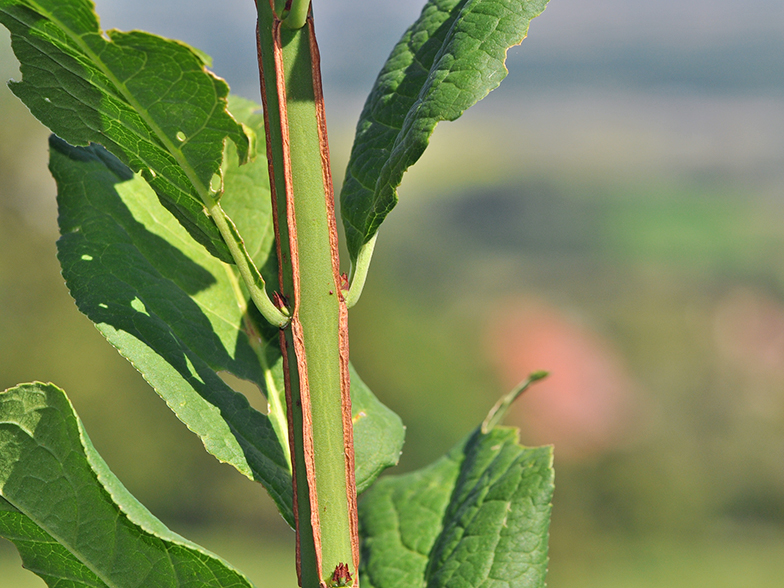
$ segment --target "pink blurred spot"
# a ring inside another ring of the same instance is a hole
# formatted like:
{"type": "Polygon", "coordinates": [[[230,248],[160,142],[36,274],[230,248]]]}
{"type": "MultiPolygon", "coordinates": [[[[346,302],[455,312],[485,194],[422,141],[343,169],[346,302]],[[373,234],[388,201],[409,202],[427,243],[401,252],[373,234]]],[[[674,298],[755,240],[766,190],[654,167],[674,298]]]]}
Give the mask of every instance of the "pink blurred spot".
{"type": "Polygon", "coordinates": [[[722,362],[723,374],[735,382],[735,393],[738,399],[737,410],[751,412],[758,418],[775,421],[784,409],[784,395],[781,390],[784,379],[784,305],[778,300],[762,292],[747,288],[736,288],[724,296],[717,305],[714,316],[714,340],[722,362]]]}
{"type": "Polygon", "coordinates": [[[615,445],[629,432],[633,410],[633,384],[618,355],[603,338],[550,306],[530,300],[518,300],[507,303],[488,327],[487,335],[488,347],[502,380],[510,389],[532,371],[547,370],[552,374],[531,389],[513,406],[509,421],[523,428],[523,441],[529,444],[555,443],[559,457],[580,459],[603,452],[615,445]]]}
{"type": "Polygon", "coordinates": [[[742,368],[751,371],[759,371],[779,377],[784,376],[784,306],[778,301],[758,292],[740,288],[731,292],[720,301],[717,307],[714,322],[714,330],[717,347],[723,358],[742,368]]]}

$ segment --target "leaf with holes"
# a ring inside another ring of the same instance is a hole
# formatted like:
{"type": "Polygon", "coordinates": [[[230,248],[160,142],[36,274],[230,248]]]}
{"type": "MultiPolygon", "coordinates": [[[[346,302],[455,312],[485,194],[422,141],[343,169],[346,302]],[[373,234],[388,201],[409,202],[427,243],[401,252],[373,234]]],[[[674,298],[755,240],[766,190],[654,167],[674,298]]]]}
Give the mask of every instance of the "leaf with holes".
{"type": "Polygon", "coordinates": [[[279,439],[285,432],[276,433],[269,418],[252,408],[246,399],[223,382],[216,372],[225,371],[253,382],[270,395],[265,369],[271,368],[280,356],[261,336],[262,331],[249,309],[233,267],[214,258],[190,236],[167,210],[161,206],[145,181],[100,147],[73,147],[53,137],[50,142],[50,168],[57,182],[60,231],[58,254],[66,283],[80,310],[94,322],[101,333],[133,364],[183,422],[204,441],[205,448],[219,460],[232,464],[245,475],[263,483],[289,522],[293,522],[289,467],[279,439]]]}
{"type": "MultiPolygon", "coordinates": [[[[66,283],[80,310],[94,322],[102,334],[133,364],[183,422],[202,439],[207,451],[247,476],[264,484],[290,525],[293,519],[288,437],[281,360],[276,330],[262,320],[243,288],[235,268],[208,254],[158,201],[146,182],[99,146],[73,147],[52,137],[49,166],[57,182],[61,235],[58,253],[66,283]],[[269,415],[261,414],[219,377],[222,370],[255,384],[268,396],[269,415]]],[[[236,219],[256,263],[267,268],[274,259],[270,199],[266,182],[266,161],[262,156],[239,168],[229,146],[224,163],[225,189],[222,205],[236,219]]],[[[356,434],[357,484],[366,488],[384,468],[396,464],[403,441],[403,427],[398,417],[377,400],[357,376],[352,373],[352,392],[356,434]]],[[[254,104],[232,99],[232,107],[238,118],[257,132],[264,132],[254,104]]]]}

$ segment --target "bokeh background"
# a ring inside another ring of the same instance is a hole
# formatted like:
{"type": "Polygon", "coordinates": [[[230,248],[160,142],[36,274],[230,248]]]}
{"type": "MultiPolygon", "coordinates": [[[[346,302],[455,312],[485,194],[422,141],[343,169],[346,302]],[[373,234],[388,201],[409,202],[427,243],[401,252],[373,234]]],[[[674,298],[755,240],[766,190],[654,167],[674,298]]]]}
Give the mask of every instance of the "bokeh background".
{"type": "MultiPolygon", "coordinates": [[[[528,40],[508,53],[510,74],[502,86],[458,121],[439,125],[428,152],[403,181],[400,204],[384,224],[365,294],[350,316],[352,361],[371,387],[409,426],[400,472],[429,463],[475,426],[495,400],[533,369],[548,369],[553,375],[519,400],[509,421],[520,426],[525,444],[556,444],[556,487],[548,584],[552,587],[779,587],[784,571],[784,4],[777,0],[659,0],[553,0],[543,16],[532,22],[528,40]]],[[[131,491],[172,528],[203,543],[248,573],[258,585],[293,586],[293,537],[260,488],[214,460],[77,310],[65,289],[54,254],[57,236],[54,186],[46,169],[46,132],[4,86],[0,90],[0,389],[31,380],[53,381],[68,391],[97,448],[131,491]]],[[[322,53],[335,177],[340,183],[361,105],[392,45],[418,14],[423,0],[315,0],[315,13],[322,53]]],[[[142,29],[184,40],[214,56],[214,70],[244,97],[258,100],[253,3],[249,0],[96,0],[103,28],[142,29]]],[[[20,567],[12,544],[1,542],[0,585],[22,588],[45,585],[20,567]]],[[[0,33],[0,78],[20,78],[4,28],[0,33]]]]}

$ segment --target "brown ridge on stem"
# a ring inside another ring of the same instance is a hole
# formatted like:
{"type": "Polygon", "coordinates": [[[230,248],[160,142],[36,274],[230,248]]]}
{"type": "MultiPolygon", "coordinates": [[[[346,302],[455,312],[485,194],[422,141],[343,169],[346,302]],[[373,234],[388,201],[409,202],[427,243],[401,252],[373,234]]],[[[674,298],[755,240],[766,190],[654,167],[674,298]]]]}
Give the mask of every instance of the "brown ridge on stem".
{"type": "Polygon", "coordinates": [[[346,458],[346,486],[352,554],[355,576],[355,587],[359,586],[359,577],[358,573],[359,557],[358,517],[355,472],[355,465],[352,410],[351,406],[348,343],[348,312],[342,292],[339,295],[339,334],[341,373],[341,392],[344,447],[346,458]]]}
{"type": "Polygon", "coordinates": [[[355,586],[358,587],[359,544],[353,430],[350,390],[349,359],[348,314],[342,291],[339,263],[339,253],[334,200],[334,191],[331,173],[330,159],[320,64],[320,56],[315,33],[312,14],[307,18],[312,67],[313,86],[318,127],[322,172],[329,229],[329,236],[334,279],[339,302],[339,332],[342,422],[344,442],[347,499],[353,563],[355,574],[355,586]]]}
{"type": "Polygon", "coordinates": [[[298,315],[300,283],[299,272],[299,260],[297,240],[297,231],[294,207],[293,180],[291,165],[290,145],[288,115],[286,105],[285,73],[282,53],[281,32],[281,22],[276,16],[272,26],[273,44],[273,54],[275,66],[276,88],[278,96],[282,149],[283,159],[284,187],[286,207],[286,219],[289,236],[290,261],[292,270],[293,292],[293,306],[291,310],[292,318],[298,315]]]}
{"type": "MultiPolygon", "coordinates": [[[[258,18],[257,20],[256,34],[257,46],[257,56],[260,78],[260,84],[265,134],[266,149],[268,156],[268,173],[271,196],[276,249],[278,260],[282,260],[281,253],[281,244],[277,206],[277,199],[272,148],[271,135],[266,83],[265,82],[263,61],[258,18]]],[[[279,272],[279,285],[280,293],[284,291],[282,272],[279,272]]]]}
{"type": "Polygon", "coordinates": [[[303,331],[301,323],[298,317],[291,322],[295,356],[298,364],[300,387],[299,385],[302,419],[303,449],[310,507],[311,525],[317,566],[321,577],[322,559],[322,551],[318,499],[316,487],[315,462],[313,440],[313,427],[311,405],[307,375],[307,364],[305,358],[305,349],[303,331]]]}
{"type": "MultiPolygon", "coordinates": [[[[257,19],[256,37],[257,41],[257,58],[260,76],[260,83],[264,122],[266,146],[268,157],[268,172],[271,196],[276,249],[279,264],[282,264],[283,256],[279,223],[277,189],[275,180],[274,163],[269,112],[260,35],[259,30],[259,23],[257,19]]],[[[292,389],[287,349],[286,331],[282,328],[279,332],[279,342],[283,359],[284,383],[287,411],[288,433],[291,455],[293,503],[293,512],[297,537],[296,546],[296,565],[298,584],[302,584],[301,566],[300,529],[298,512],[296,462],[294,458],[294,429],[292,403],[292,389]]],[[[275,303],[281,307],[285,306],[284,299],[280,293],[276,292],[272,295],[275,303]]],[[[284,279],[283,272],[279,270],[279,284],[280,292],[284,291],[284,279]]],[[[276,60],[276,80],[282,79],[276,60]]],[[[273,1],[269,1],[274,14],[273,1]]],[[[280,99],[280,89],[277,95],[280,99]]],[[[285,87],[283,91],[285,97],[285,87]]]]}
{"type": "MultiPolygon", "coordinates": [[[[273,49],[280,119],[286,211],[294,301],[291,313],[291,331],[297,365],[299,390],[299,399],[301,404],[303,448],[305,471],[307,481],[310,506],[310,519],[317,568],[320,576],[322,565],[322,549],[315,467],[312,414],[308,378],[307,363],[302,326],[299,317],[300,274],[298,247],[290,148],[289,127],[286,103],[285,72],[282,52],[281,29],[282,22],[275,16],[272,27],[273,49]]],[[[300,525],[297,519],[298,576],[301,583],[300,525]]],[[[296,455],[292,434],[290,438],[292,455],[296,455]]],[[[298,502],[295,485],[294,502],[298,510],[298,502]]],[[[287,393],[287,402],[289,402],[291,393],[287,393]]],[[[289,403],[289,412],[293,412],[289,403]]]]}
{"type": "Polygon", "coordinates": [[[298,508],[297,489],[296,460],[294,457],[294,428],[292,402],[291,386],[287,347],[286,335],[284,329],[279,330],[279,342],[282,354],[284,375],[284,385],[287,408],[288,436],[291,455],[293,503],[293,512],[295,523],[295,531],[297,536],[296,547],[296,567],[298,583],[301,587],[302,584],[301,561],[301,551],[299,538],[300,534],[300,529],[298,508]]]}

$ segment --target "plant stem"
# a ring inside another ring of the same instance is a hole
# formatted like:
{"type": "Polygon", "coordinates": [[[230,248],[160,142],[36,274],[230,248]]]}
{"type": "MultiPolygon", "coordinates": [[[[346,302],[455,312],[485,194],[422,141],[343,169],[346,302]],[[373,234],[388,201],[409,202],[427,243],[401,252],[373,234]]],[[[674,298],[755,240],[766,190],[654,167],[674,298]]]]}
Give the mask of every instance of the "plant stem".
{"type": "Polygon", "coordinates": [[[241,289],[238,277],[234,270],[229,265],[224,265],[228,279],[236,298],[238,306],[242,309],[242,319],[243,327],[251,347],[257,357],[264,376],[268,406],[268,414],[274,431],[282,447],[286,460],[290,465],[291,459],[289,443],[288,425],[285,407],[282,403],[280,393],[271,371],[267,356],[267,348],[269,341],[264,340],[255,321],[247,312],[247,302],[241,289]]]}
{"type": "Polygon", "coordinates": [[[288,12],[283,19],[283,24],[286,28],[295,29],[301,28],[305,25],[310,9],[311,0],[291,0],[288,12]]]}
{"type": "Polygon", "coordinates": [[[283,27],[270,0],[257,0],[259,59],[279,263],[280,287],[291,313],[291,326],[281,331],[294,484],[295,517],[297,524],[297,557],[300,585],[309,588],[330,586],[333,573],[342,565],[348,565],[351,577],[357,582],[358,550],[351,411],[349,392],[347,315],[338,266],[337,237],[318,54],[310,16],[305,27],[295,30],[283,27]]]}

